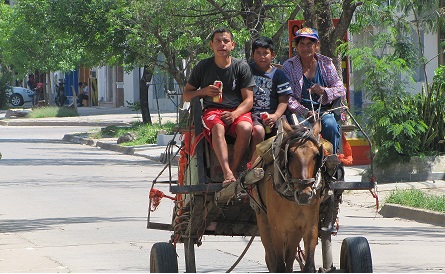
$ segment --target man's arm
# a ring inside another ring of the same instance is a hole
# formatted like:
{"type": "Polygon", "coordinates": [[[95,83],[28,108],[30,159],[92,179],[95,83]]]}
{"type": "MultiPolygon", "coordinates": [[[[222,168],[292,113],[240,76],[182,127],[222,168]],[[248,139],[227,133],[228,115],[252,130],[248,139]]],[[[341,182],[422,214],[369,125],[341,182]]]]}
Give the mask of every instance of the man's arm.
{"type": "Polygon", "coordinates": [[[183,100],[187,102],[190,102],[192,98],[198,96],[201,98],[205,96],[209,96],[213,97],[218,96],[220,92],[219,88],[213,85],[210,85],[206,87],[199,89],[196,88],[188,83],[187,83],[184,89],[183,96],[183,100]]]}
{"type": "Polygon", "coordinates": [[[276,118],[274,122],[280,118],[284,113],[286,110],[288,105],[289,95],[278,96],[279,102],[279,103],[276,110],[274,114],[275,114],[276,118]]]}
{"type": "Polygon", "coordinates": [[[344,99],[346,95],[346,89],[341,79],[338,74],[336,69],[330,58],[324,58],[321,63],[321,70],[324,78],[326,82],[326,86],[324,89],[323,93],[325,96],[320,97],[320,103],[324,105],[330,103],[334,100],[340,97],[340,98],[344,99]]]}
{"type": "Polygon", "coordinates": [[[241,93],[243,100],[243,101],[235,110],[231,112],[227,111],[222,112],[221,116],[220,117],[223,122],[228,125],[233,123],[238,117],[252,110],[253,104],[253,87],[249,87],[241,89],[241,93]]]}
{"type": "Polygon", "coordinates": [[[241,93],[243,100],[243,102],[233,111],[234,119],[238,118],[240,116],[245,113],[250,112],[253,107],[253,87],[246,87],[248,88],[243,88],[241,89],[241,93]]]}

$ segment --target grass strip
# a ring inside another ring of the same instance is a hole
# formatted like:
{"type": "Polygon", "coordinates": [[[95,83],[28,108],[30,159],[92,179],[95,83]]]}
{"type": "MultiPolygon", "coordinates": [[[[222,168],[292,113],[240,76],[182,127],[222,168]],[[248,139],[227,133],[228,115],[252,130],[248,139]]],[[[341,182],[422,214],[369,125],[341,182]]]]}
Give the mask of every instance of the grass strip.
{"type": "Polygon", "coordinates": [[[150,125],[141,123],[142,122],[132,123],[130,126],[109,126],[102,128],[100,132],[90,134],[90,138],[101,139],[99,138],[109,137],[118,138],[123,135],[130,133],[137,137],[134,141],[122,143],[121,145],[128,146],[133,146],[149,144],[156,144],[157,140],[157,135],[159,131],[163,131],[166,134],[173,134],[176,128],[177,128],[177,124],[170,122],[161,125],[157,124],[150,125]]]}
{"type": "Polygon", "coordinates": [[[399,204],[400,205],[430,210],[445,213],[445,196],[436,195],[425,193],[424,191],[416,189],[409,189],[403,190],[397,189],[392,191],[386,200],[387,203],[399,204]]]}
{"type": "Polygon", "coordinates": [[[58,107],[48,106],[50,107],[45,107],[33,108],[33,110],[29,113],[27,115],[28,118],[38,118],[57,117],[74,117],[79,116],[79,115],[76,109],[68,107],[58,107]]]}

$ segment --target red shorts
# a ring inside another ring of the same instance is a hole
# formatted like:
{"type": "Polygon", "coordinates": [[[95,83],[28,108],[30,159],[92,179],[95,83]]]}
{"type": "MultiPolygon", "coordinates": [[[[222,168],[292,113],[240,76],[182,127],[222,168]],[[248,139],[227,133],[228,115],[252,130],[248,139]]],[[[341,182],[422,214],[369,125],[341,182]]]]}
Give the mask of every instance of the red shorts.
{"type": "Polygon", "coordinates": [[[225,109],[209,108],[203,111],[202,119],[204,127],[208,132],[208,137],[212,129],[215,124],[220,124],[224,126],[226,134],[236,138],[236,128],[239,123],[243,121],[249,122],[253,126],[252,116],[250,111],[240,116],[230,125],[226,125],[220,118],[221,113],[225,111],[231,112],[236,109],[225,109]]]}

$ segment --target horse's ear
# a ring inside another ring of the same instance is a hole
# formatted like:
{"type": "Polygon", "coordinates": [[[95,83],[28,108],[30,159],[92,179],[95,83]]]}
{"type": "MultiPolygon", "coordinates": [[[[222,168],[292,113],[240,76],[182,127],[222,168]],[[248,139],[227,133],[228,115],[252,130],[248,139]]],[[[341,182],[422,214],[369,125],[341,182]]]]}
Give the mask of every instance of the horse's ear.
{"type": "Polygon", "coordinates": [[[312,125],[312,130],[315,137],[318,137],[319,133],[320,134],[322,127],[321,122],[321,118],[318,118],[312,125]]]}

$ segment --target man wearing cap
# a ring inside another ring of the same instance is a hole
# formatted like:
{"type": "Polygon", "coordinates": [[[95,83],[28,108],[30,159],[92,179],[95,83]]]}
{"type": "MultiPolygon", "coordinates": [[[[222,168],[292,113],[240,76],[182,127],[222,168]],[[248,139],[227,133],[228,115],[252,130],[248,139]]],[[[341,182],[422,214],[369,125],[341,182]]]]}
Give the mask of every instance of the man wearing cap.
{"type": "MultiPolygon", "coordinates": [[[[294,38],[297,54],[283,63],[282,69],[289,79],[289,82],[293,92],[289,99],[288,109],[298,117],[299,121],[308,120],[314,115],[313,111],[317,112],[320,107],[321,114],[328,109],[332,108],[333,101],[339,98],[344,98],[346,94],[346,90],[336,70],[331,58],[317,53],[317,51],[320,45],[318,33],[315,29],[305,27],[297,31],[294,38]]],[[[337,122],[333,113],[322,115],[322,129],[321,134],[323,138],[331,142],[333,146],[333,153],[337,152],[341,136],[340,133],[340,126],[337,122]]]]}

